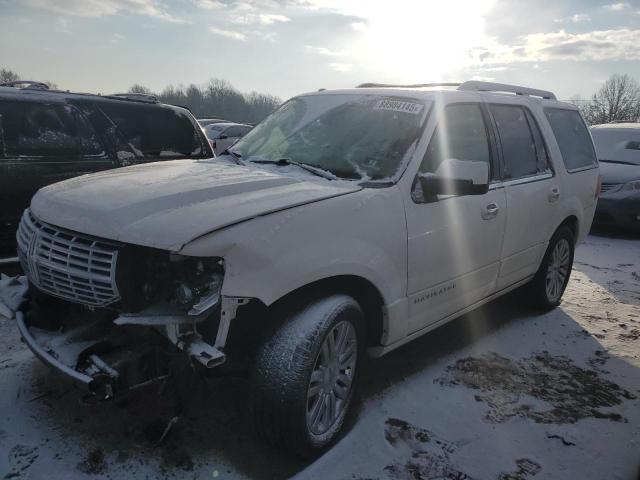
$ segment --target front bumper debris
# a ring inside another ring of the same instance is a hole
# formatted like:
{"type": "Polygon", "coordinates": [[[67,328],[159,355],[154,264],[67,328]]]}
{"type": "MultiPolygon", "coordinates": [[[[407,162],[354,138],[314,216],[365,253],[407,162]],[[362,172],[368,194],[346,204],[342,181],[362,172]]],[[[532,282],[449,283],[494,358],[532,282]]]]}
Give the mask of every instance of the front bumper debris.
{"type": "MultiPolygon", "coordinates": [[[[73,306],[61,313],[47,307],[41,308],[38,302],[32,302],[25,305],[26,310],[15,312],[16,323],[24,342],[41,361],[85,387],[95,400],[106,400],[120,395],[126,391],[168,376],[171,366],[192,360],[210,370],[226,362],[223,340],[219,346],[206,342],[197,329],[213,326],[218,318],[218,336],[223,329],[226,337],[228,325],[224,318],[220,318],[220,309],[198,317],[192,317],[173,309],[168,304],[159,304],[134,314],[120,314],[88,310],[73,306]]],[[[247,300],[239,299],[233,301],[232,312],[247,300]]]]}
{"type": "Polygon", "coordinates": [[[164,305],[156,305],[136,314],[122,314],[115,319],[113,323],[120,326],[127,325],[149,326],[154,328],[175,346],[186,353],[207,368],[213,368],[225,362],[225,354],[213,345],[206,343],[197,331],[197,325],[208,320],[207,313],[197,316],[185,315],[178,312],[171,312],[171,307],[164,305]]]}
{"type": "Polygon", "coordinates": [[[161,301],[136,313],[119,313],[108,309],[83,306],[44,295],[36,289],[29,293],[29,284],[26,277],[12,278],[2,276],[0,286],[0,314],[10,319],[14,317],[23,341],[41,361],[81,385],[97,400],[106,400],[120,395],[126,391],[168,376],[170,371],[190,362],[200,368],[212,369],[226,362],[227,356],[224,352],[231,322],[235,319],[238,309],[249,302],[250,298],[217,296],[208,303],[204,311],[185,311],[172,302],[161,301]]]}
{"type": "Polygon", "coordinates": [[[56,369],[80,383],[89,387],[94,379],[90,376],[80,372],[71,366],[59,359],[52,349],[47,347],[45,341],[38,341],[25,322],[24,316],[23,312],[19,311],[16,314],[16,321],[21,337],[25,343],[38,358],[46,364],[56,369]]]}
{"type": "Polygon", "coordinates": [[[115,327],[109,320],[101,319],[67,325],[57,330],[44,329],[32,324],[28,315],[21,311],[16,311],[16,323],[23,341],[41,361],[70,378],[82,387],[97,400],[107,400],[132,388],[166,376],[168,372],[168,360],[166,342],[160,337],[144,329],[132,329],[124,327],[115,327]]]}

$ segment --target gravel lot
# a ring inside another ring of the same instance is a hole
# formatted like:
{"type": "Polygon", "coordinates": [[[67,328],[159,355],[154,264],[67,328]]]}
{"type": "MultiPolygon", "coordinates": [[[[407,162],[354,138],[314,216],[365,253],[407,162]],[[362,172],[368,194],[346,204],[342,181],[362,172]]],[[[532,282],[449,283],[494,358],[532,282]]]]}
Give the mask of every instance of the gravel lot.
{"type": "Polygon", "coordinates": [[[187,414],[179,419],[161,446],[154,445],[173,414],[173,398],[156,387],[135,393],[121,402],[89,407],[79,404],[78,393],[69,383],[52,374],[20,342],[14,322],[0,317],[0,477],[61,479],[76,478],[183,478],[190,479],[269,478],[392,479],[637,479],[640,466],[640,239],[592,234],[577,251],[575,268],[561,307],[542,316],[522,306],[522,296],[515,293],[463,317],[381,359],[368,362],[350,431],[330,452],[309,464],[287,458],[254,439],[245,415],[247,386],[238,379],[212,380],[194,390],[194,402],[187,414]]]}

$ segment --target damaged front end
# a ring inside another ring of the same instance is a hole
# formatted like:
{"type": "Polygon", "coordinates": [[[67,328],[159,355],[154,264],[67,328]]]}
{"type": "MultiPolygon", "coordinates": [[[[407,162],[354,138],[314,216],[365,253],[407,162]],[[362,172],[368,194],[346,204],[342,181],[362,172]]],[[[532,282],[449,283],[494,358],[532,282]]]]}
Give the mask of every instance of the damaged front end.
{"type": "Polygon", "coordinates": [[[246,303],[247,299],[222,297],[221,292],[224,275],[224,261],[219,258],[199,258],[183,256],[159,250],[109,242],[66,231],[38,221],[27,210],[18,234],[19,256],[29,282],[28,302],[14,315],[23,340],[40,359],[87,387],[96,400],[104,400],[135,387],[166,377],[175,358],[191,359],[200,368],[210,369],[225,363],[224,349],[230,324],[238,307],[246,303]]]}

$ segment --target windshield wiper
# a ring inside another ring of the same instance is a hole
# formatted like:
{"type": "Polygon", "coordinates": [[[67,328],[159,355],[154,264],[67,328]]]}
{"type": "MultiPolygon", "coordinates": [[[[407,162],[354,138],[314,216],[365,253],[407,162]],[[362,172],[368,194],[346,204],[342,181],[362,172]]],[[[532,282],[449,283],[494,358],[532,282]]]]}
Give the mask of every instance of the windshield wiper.
{"type": "Polygon", "coordinates": [[[329,172],[318,167],[295,161],[288,158],[281,158],[277,160],[267,159],[262,159],[248,160],[253,163],[264,164],[274,164],[279,166],[283,166],[294,165],[299,167],[311,173],[329,180],[337,180],[338,178],[333,174],[329,172]]]}
{"type": "Polygon", "coordinates": [[[230,155],[237,165],[245,165],[247,164],[241,159],[241,154],[237,153],[230,149],[227,149],[223,151],[221,155],[225,155],[226,154],[230,155]]]}

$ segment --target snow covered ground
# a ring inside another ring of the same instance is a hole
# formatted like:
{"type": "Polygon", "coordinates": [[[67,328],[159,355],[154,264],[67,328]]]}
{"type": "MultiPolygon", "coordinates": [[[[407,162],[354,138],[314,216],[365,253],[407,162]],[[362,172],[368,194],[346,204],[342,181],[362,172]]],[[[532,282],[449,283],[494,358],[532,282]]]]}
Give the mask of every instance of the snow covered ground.
{"type": "Polygon", "coordinates": [[[152,387],[120,402],[96,406],[81,406],[73,386],[53,375],[20,342],[13,322],[0,317],[0,478],[170,478],[205,479],[256,478],[353,479],[377,478],[386,479],[637,479],[640,466],[640,240],[591,235],[577,251],[575,268],[562,307],[541,316],[523,306],[522,297],[514,293],[462,318],[386,356],[367,365],[351,429],[333,449],[311,464],[290,459],[254,440],[245,414],[247,386],[237,379],[212,380],[195,390],[189,414],[179,419],[161,446],[154,446],[173,413],[171,396],[152,387]]]}

